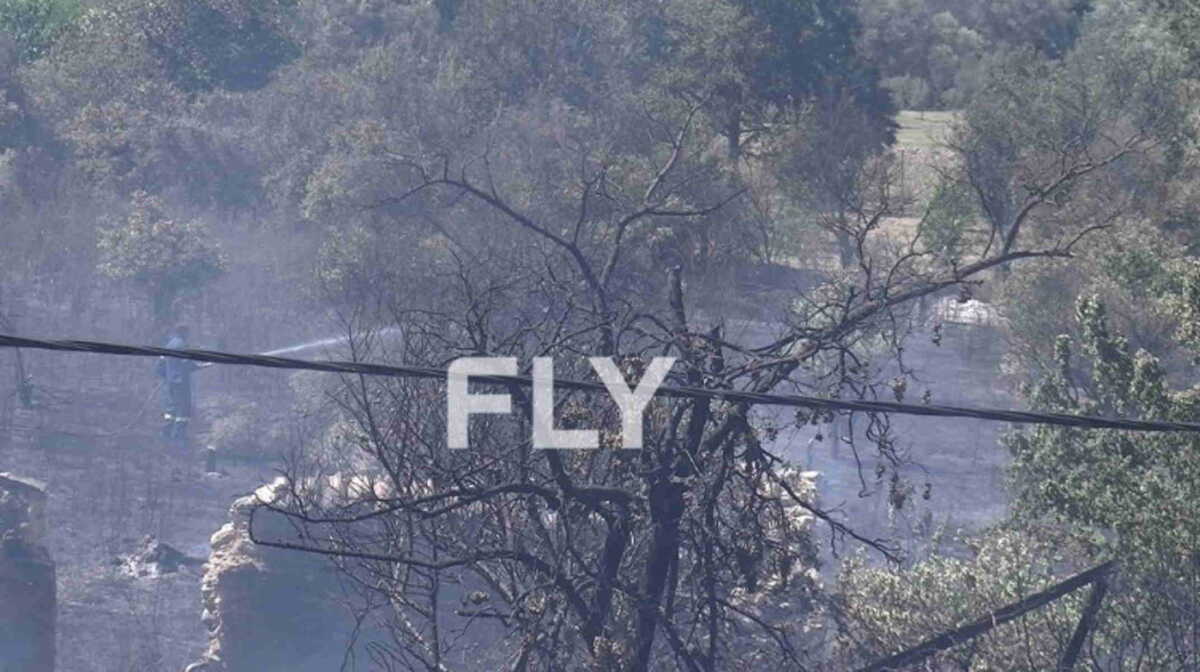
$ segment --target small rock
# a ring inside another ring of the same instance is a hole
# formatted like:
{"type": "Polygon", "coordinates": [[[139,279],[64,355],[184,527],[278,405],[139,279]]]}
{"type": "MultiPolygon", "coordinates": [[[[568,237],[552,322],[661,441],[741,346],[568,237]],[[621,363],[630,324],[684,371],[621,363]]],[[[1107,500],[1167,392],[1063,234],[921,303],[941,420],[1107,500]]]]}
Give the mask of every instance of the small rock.
{"type": "Polygon", "coordinates": [[[123,559],[131,574],[141,577],[174,573],[187,566],[201,566],[205,560],[186,555],[177,549],[148,535],[143,540],[139,550],[123,559]]]}

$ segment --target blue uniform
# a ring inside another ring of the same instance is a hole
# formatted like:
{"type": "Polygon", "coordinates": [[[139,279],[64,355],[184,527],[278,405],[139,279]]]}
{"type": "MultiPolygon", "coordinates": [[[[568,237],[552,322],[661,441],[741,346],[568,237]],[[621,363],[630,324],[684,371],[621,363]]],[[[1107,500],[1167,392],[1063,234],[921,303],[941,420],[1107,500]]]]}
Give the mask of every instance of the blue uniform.
{"type": "MultiPolygon", "coordinates": [[[[185,439],[187,426],[192,414],[192,401],[191,374],[199,367],[195,361],[169,357],[162,357],[159,362],[158,370],[164,381],[163,390],[164,424],[163,433],[165,438],[181,440],[185,439]]],[[[185,340],[178,336],[173,336],[164,347],[171,349],[183,349],[187,347],[185,340]]]]}

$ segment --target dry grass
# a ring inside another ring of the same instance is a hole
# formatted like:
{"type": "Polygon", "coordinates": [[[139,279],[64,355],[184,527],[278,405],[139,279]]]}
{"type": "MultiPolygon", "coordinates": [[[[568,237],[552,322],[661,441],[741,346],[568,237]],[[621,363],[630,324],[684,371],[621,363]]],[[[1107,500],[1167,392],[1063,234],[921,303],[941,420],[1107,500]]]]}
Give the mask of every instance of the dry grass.
{"type": "Polygon", "coordinates": [[[900,127],[897,133],[896,149],[904,150],[915,149],[937,149],[944,143],[952,123],[959,117],[959,111],[926,111],[904,110],[897,114],[896,120],[900,127]]]}
{"type": "Polygon", "coordinates": [[[903,161],[902,179],[905,187],[917,200],[904,214],[908,216],[917,216],[923,211],[926,200],[940,181],[940,172],[951,166],[955,156],[945,146],[952,129],[952,125],[961,113],[954,111],[917,111],[907,110],[898,113],[896,120],[900,127],[893,150],[903,161]]]}
{"type": "Polygon", "coordinates": [[[916,234],[921,222],[920,217],[887,217],[881,223],[881,232],[885,234],[888,238],[896,242],[905,243],[913,238],[916,234]]]}

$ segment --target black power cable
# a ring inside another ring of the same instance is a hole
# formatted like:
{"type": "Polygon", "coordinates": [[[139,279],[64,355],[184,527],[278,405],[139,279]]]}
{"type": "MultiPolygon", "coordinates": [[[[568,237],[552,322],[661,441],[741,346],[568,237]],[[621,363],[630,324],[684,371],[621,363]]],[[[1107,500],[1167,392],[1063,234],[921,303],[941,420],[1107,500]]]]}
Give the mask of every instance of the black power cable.
{"type": "MultiPolygon", "coordinates": [[[[716,390],[684,386],[662,386],[654,394],[659,396],[821,409],[889,413],[934,417],[968,418],[1016,423],[1052,425],[1085,429],[1113,429],[1133,431],[1172,431],[1200,433],[1200,423],[1106,418],[1092,416],[939,405],[920,405],[881,401],[831,399],[800,395],[767,394],[732,390],[716,390]]],[[[73,340],[43,340],[0,334],[0,347],[8,347],[146,357],[166,356],[210,363],[407,378],[446,379],[446,371],[428,367],[403,366],[339,361],[309,361],[262,355],[237,354],[207,350],[179,349],[73,340]]],[[[532,378],[528,376],[471,375],[475,382],[532,387],[532,378]]],[[[608,393],[602,383],[555,378],[554,387],[597,393],[608,393]]]]}

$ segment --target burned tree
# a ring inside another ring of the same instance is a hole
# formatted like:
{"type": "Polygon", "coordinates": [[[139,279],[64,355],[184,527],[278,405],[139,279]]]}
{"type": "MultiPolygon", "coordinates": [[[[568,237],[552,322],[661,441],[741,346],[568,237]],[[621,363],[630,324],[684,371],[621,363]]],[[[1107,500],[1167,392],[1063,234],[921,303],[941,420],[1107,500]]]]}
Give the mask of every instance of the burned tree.
{"type": "MultiPolygon", "coordinates": [[[[596,669],[724,670],[735,660],[806,666],[817,640],[807,619],[818,615],[813,523],[893,557],[887,541],[866,538],[816,506],[810,480],[781,456],[772,424],[749,403],[659,399],[648,408],[643,450],[619,449],[620,416],[604,399],[564,392],[554,410],[561,427],[599,429],[600,451],[536,450],[530,442],[530,397],[513,388],[514,415],[477,418],[469,451],[447,449],[444,391],[437,383],[346,378],[334,395],[343,415],[316,451],[291,465],[288,492],[263,505],[292,519],[298,536],[259,535],[258,543],[330,555],[361,593],[364,607],[390,624],[393,638],[376,649],[380,660],[399,669],[453,669],[479,661],[513,670],[589,665],[596,669]],[[786,617],[772,605],[787,603],[786,617]]],[[[916,234],[905,239],[878,225],[863,232],[854,269],[778,310],[778,320],[730,334],[688,289],[681,270],[656,268],[646,245],[648,231],[718,217],[735,221],[743,204],[735,173],[695,149],[708,140],[692,104],[669,102],[644,113],[653,144],[639,153],[569,114],[502,116],[458,152],[404,152],[420,142],[376,128],[356,150],[407,188],[374,200],[368,216],[392,222],[364,229],[359,243],[341,246],[327,271],[331,290],[350,280],[371,287],[369,267],[380,273],[372,292],[338,293],[371,297],[352,314],[402,330],[393,345],[363,337],[355,356],[439,367],[462,355],[554,358],[558,377],[587,378],[586,356],[615,357],[632,385],[654,355],[679,358],[668,382],[711,389],[762,392],[797,389],[852,397],[895,393],[872,378],[871,356],[899,354],[911,303],[925,295],[978,281],[986,271],[1016,260],[1070,255],[1070,244],[985,246],[966,264],[939,263],[916,234]],[[390,254],[410,257],[416,241],[422,262],[383,269],[357,262],[390,254]]],[[[886,463],[899,464],[885,418],[873,418],[870,433],[886,463]]]]}

